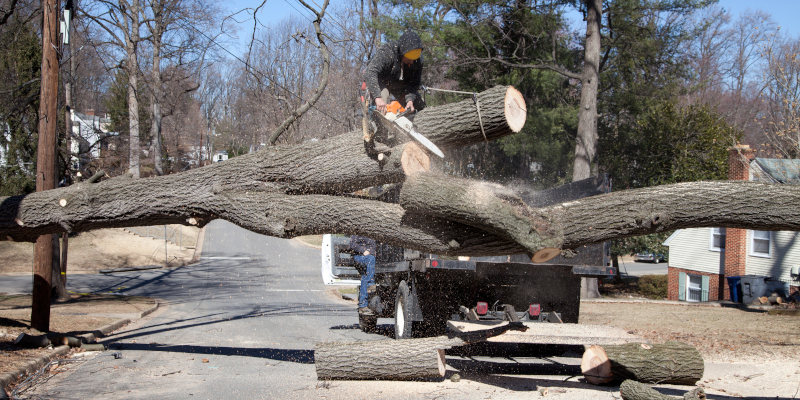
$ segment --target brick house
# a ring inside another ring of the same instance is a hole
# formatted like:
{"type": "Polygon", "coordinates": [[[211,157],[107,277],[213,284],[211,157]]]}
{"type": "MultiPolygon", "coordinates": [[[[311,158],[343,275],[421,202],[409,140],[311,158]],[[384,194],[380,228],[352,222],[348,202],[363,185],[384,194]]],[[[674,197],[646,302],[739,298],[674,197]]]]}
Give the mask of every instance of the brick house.
{"type": "MultiPolygon", "coordinates": [[[[663,244],[669,247],[668,284],[668,296],[669,300],[704,301],[730,300],[730,291],[725,277],[748,275],[768,276],[788,284],[791,292],[798,290],[800,279],[796,274],[800,261],[800,232],[788,231],[762,231],[732,228],[694,228],[677,230],[663,244]]],[[[755,158],[752,150],[747,145],[737,145],[729,150],[729,179],[761,181],[779,184],[800,184],[800,160],[755,158]]]]}

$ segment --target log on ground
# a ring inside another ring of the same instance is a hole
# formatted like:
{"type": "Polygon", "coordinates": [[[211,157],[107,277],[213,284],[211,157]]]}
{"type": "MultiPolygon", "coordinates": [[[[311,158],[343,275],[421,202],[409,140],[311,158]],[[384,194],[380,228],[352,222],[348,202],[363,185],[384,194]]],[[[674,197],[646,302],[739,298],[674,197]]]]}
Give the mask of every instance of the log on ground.
{"type": "MultiPolygon", "coordinates": [[[[679,398],[663,394],[645,384],[631,380],[625,380],[620,386],[620,393],[623,400],[677,400],[679,398]]],[[[686,393],[685,393],[682,399],[687,400],[705,400],[706,396],[704,390],[701,388],[696,388],[686,393]]]]}
{"type": "Polygon", "coordinates": [[[466,343],[459,339],[450,339],[446,337],[420,338],[419,339],[366,341],[339,343],[317,343],[314,356],[318,380],[414,380],[441,379],[445,373],[445,350],[466,343]]]}
{"type": "Polygon", "coordinates": [[[678,342],[669,342],[661,344],[630,344],[607,346],[591,346],[587,348],[582,358],[581,367],[584,376],[589,383],[596,384],[606,384],[631,379],[641,382],[652,383],[663,383],[689,385],[694,384],[702,378],[704,370],[704,363],[702,357],[697,349],[689,344],[678,342]]]}

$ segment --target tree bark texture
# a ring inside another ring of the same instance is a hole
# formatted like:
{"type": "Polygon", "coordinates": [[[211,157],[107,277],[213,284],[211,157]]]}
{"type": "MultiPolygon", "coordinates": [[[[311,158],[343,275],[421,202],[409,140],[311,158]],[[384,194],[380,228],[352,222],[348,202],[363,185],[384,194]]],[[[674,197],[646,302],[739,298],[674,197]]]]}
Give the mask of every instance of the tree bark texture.
{"type": "Polygon", "coordinates": [[[131,29],[126,34],[126,70],[128,74],[128,84],[127,88],[128,100],[129,134],[129,172],[133,178],[139,178],[140,174],[140,159],[139,155],[140,151],[139,138],[139,109],[137,96],[138,86],[138,66],[137,49],[140,38],[139,32],[140,16],[139,0],[132,0],[126,23],[126,29],[131,29]]]}
{"type": "Polygon", "coordinates": [[[514,322],[503,325],[465,332],[454,329],[452,337],[444,336],[416,339],[367,341],[340,343],[318,343],[315,352],[315,364],[319,380],[336,379],[372,379],[395,380],[437,379],[444,376],[446,367],[444,350],[470,343],[481,342],[509,331],[524,331],[528,329],[525,325],[519,322],[514,322]]]}
{"type": "Polygon", "coordinates": [[[368,379],[393,380],[406,380],[439,379],[445,375],[445,349],[466,343],[458,339],[448,339],[444,337],[418,339],[366,341],[341,343],[318,343],[315,349],[315,364],[318,380],[364,380],[368,379]]]}
{"type": "MultiPolygon", "coordinates": [[[[32,242],[38,235],[105,228],[174,223],[201,225],[220,217],[255,232],[283,238],[320,233],[362,234],[387,243],[445,255],[497,255],[521,253],[552,255],[553,249],[567,249],[615,238],[683,228],[709,226],[761,229],[800,230],[800,188],[792,185],[776,185],[747,182],[694,182],[618,192],[550,205],[538,201],[530,188],[510,187],[422,172],[404,171],[402,160],[413,141],[386,148],[382,161],[365,151],[362,132],[358,131],[296,146],[277,146],[178,174],[141,179],[119,177],[96,183],[82,182],[73,186],[25,195],[0,198],[0,238],[32,242]],[[365,187],[401,182],[400,204],[392,204],[351,194],[365,187]]],[[[461,146],[484,141],[472,99],[422,110],[415,119],[416,128],[440,145],[461,146]]],[[[479,94],[484,129],[492,139],[513,133],[520,127],[519,116],[525,117],[517,90],[509,87],[496,87],[479,94]]]]}
{"type": "Polygon", "coordinates": [[[597,99],[599,80],[601,41],[600,29],[602,21],[602,0],[583,0],[586,6],[586,35],[584,51],[584,60],[581,81],[581,87],[580,108],[578,112],[578,126],[573,173],[573,182],[588,178],[592,175],[591,169],[595,159],[598,135],[597,130],[597,99]]]}
{"type": "MultiPolygon", "coordinates": [[[[680,399],[677,397],[666,395],[659,392],[647,385],[633,380],[625,380],[620,386],[620,393],[623,400],[675,400],[680,399]]],[[[684,400],[705,400],[706,396],[704,390],[701,388],[696,388],[684,394],[682,398],[684,400]]]]}
{"type": "Polygon", "coordinates": [[[584,375],[587,381],[594,384],[603,384],[622,381],[628,379],[649,383],[659,383],[689,385],[693,385],[702,378],[704,370],[704,362],[698,350],[692,346],[682,342],[669,342],[662,344],[652,344],[632,343],[620,345],[598,346],[590,346],[584,353],[581,365],[584,375]]]}

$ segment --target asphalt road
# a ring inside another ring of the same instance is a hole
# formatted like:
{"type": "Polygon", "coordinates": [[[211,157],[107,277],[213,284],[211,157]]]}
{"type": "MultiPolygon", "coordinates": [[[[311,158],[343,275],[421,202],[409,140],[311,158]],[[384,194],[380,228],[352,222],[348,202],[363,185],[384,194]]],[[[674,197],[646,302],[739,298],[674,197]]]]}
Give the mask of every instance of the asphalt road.
{"type": "Polygon", "coordinates": [[[666,275],[668,263],[666,262],[662,262],[657,264],[653,263],[635,262],[631,261],[627,262],[621,261],[619,266],[621,274],[631,276],[654,275],[666,275]]]}
{"type": "Polygon", "coordinates": [[[143,320],[120,330],[108,339],[109,350],[71,367],[67,373],[59,374],[38,385],[34,392],[23,395],[38,398],[79,399],[182,398],[237,399],[307,397],[316,384],[313,353],[314,344],[319,341],[370,339],[386,339],[377,335],[366,335],[358,329],[354,305],[336,299],[326,292],[319,273],[319,251],[305,246],[296,241],[282,240],[254,234],[222,221],[214,221],[207,227],[203,253],[199,263],[184,268],[99,275],[70,276],[70,290],[81,292],[111,292],[155,297],[164,300],[166,307],[143,320]],[[115,352],[123,356],[117,360],[112,356],[115,352]]]}
{"type": "MultiPolygon", "coordinates": [[[[389,340],[390,320],[379,320],[379,334],[363,334],[358,328],[354,303],[335,298],[321,283],[319,251],[296,242],[257,235],[219,220],[207,225],[203,255],[199,263],[180,268],[97,275],[70,275],[68,290],[80,292],[109,292],[157,297],[166,303],[160,310],[113,333],[105,341],[109,351],[81,353],[35,380],[31,389],[18,394],[18,398],[45,399],[349,399],[512,399],[525,398],[618,400],[619,388],[593,386],[580,381],[580,352],[566,357],[534,357],[528,349],[496,347],[447,356],[448,371],[444,381],[408,382],[374,381],[317,381],[314,365],[314,344],[321,341],[389,340]]],[[[30,277],[2,277],[0,292],[29,293],[30,277]]],[[[706,378],[713,380],[731,376],[732,364],[706,365],[706,378]]],[[[661,392],[680,396],[687,388],[661,386],[661,392]]],[[[759,377],[772,366],[767,365],[748,374],[759,377]]],[[[725,394],[709,399],[733,399],[725,394]]]]}

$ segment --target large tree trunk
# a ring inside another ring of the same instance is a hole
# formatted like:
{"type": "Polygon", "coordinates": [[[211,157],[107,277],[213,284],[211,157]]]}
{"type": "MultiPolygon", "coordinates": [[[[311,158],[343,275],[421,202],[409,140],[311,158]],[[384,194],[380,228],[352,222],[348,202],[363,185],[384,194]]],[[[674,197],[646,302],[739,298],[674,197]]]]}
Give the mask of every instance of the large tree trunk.
{"type": "MultiPolygon", "coordinates": [[[[573,173],[573,182],[591,177],[595,160],[598,137],[597,126],[597,101],[599,78],[599,70],[601,43],[600,30],[602,19],[602,0],[584,0],[586,7],[586,34],[583,69],[581,81],[581,88],[580,107],[578,113],[578,125],[573,173]]],[[[598,279],[583,277],[581,281],[581,298],[595,298],[600,297],[598,279]]]]}
{"type": "MultiPolygon", "coordinates": [[[[712,226],[768,230],[800,230],[800,188],[793,185],[775,185],[746,182],[695,182],[619,192],[540,207],[528,206],[541,203],[527,193],[529,188],[507,188],[493,184],[438,175],[427,172],[409,176],[401,161],[409,149],[420,149],[412,142],[387,147],[382,161],[366,151],[361,130],[296,146],[276,146],[182,173],[145,179],[115,178],[94,184],[84,182],[64,188],[25,195],[0,198],[0,238],[31,241],[41,234],[84,231],[91,229],[172,223],[201,225],[220,217],[255,232],[283,238],[320,233],[362,234],[386,243],[444,255],[499,255],[521,253],[552,255],[555,249],[569,249],[614,238],[693,227],[712,226]],[[359,189],[391,183],[403,183],[400,192],[401,204],[392,204],[351,194],[359,189]]],[[[479,124],[471,99],[419,111],[415,121],[417,129],[440,146],[464,146],[484,141],[479,124]]],[[[521,127],[526,114],[519,92],[509,87],[497,87],[478,94],[485,131],[492,139],[513,133],[521,127]]]]}
{"type": "Polygon", "coordinates": [[[592,167],[595,161],[598,134],[597,130],[597,102],[601,43],[600,28],[602,20],[602,0],[584,0],[586,7],[586,33],[583,69],[581,81],[581,87],[580,108],[578,112],[578,126],[573,173],[573,182],[592,177],[592,167]]]}
{"type": "Polygon", "coordinates": [[[584,353],[581,365],[582,371],[587,381],[594,384],[603,384],[631,379],[641,382],[689,385],[693,385],[702,378],[704,369],[704,362],[698,350],[694,347],[685,343],[677,342],[668,342],[663,344],[649,344],[633,343],[620,345],[600,346],[590,346],[584,353]]]}
{"type": "Polygon", "coordinates": [[[162,98],[161,57],[160,53],[161,47],[161,37],[163,34],[163,17],[161,5],[158,1],[152,5],[154,16],[154,28],[152,34],[152,40],[153,44],[151,90],[152,116],[152,124],[151,128],[154,168],[156,175],[163,175],[162,158],[161,150],[162,144],[161,136],[162,122],[161,102],[162,98]]]}
{"type": "Polygon", "coordinates": [[[131,30],[126,40],[126,70],[128,74],[128,84],[127,88],[128,102],[129,132],[129,174],[134,178],[140,178],[140,159],[139,155],[140,151],[139,138],[139,111],[137,95],[138,89],[138,61],[137,50],[139,38],[139,0],[133,0],[129,11],[130,25],[131,30]]]}

